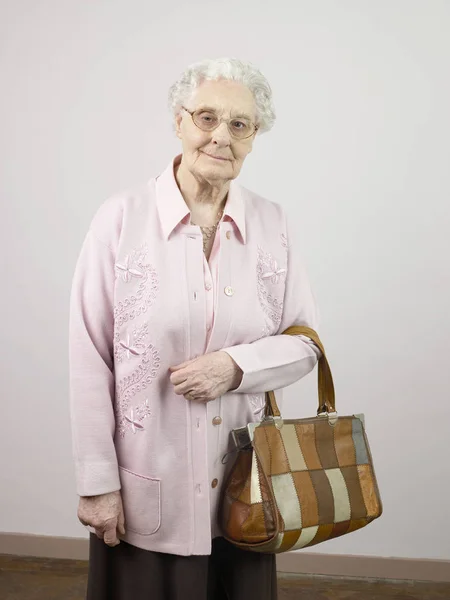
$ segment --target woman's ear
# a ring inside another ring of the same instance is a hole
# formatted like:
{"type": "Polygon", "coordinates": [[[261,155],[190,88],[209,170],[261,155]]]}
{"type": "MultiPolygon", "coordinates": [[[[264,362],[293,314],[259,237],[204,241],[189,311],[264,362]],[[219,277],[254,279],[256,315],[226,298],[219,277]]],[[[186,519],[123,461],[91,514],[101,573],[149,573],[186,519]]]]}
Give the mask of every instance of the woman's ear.
{"type": "Polygon", "coordinates": [[[175,117],[175,130],[177,137],[181,139],[181,129],[182,115],[180,111],[175,117]]]}

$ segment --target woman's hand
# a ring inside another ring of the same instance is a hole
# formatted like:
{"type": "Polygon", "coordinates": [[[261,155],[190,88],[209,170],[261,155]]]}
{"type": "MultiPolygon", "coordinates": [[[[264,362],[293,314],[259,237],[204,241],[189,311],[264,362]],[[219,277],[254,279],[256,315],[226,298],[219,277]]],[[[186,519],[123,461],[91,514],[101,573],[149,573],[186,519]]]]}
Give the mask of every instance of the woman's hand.
{"type": "Polygon", "coordinates": [[[206,403],[219,397],[230,390],[238,387],[243,375],[242,371],[227,352],[219,351],[204,355],[170,368],[171,375],[170,380],[174,386],[174,390],[177,395],[183,395],[189,400],[206,403]]]}
{"type": "Polygon", "coordinates": [[[98,538],[104,541],[107,545],[112,547],[118,545],[120,542],[116,533],[125,534],[123,505],[120,491],[116,491],[109,493],[96,496],[84,497],[80,497],[78,512],[78,518],[83,525],[93,527],[98,538]]]}

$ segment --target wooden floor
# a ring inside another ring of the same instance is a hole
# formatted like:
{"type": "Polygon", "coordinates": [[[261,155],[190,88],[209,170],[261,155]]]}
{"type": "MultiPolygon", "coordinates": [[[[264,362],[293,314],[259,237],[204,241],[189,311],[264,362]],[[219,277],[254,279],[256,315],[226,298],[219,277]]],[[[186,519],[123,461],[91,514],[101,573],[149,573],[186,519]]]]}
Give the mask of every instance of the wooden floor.
{"type": "MultiPolygon", "coordinates": [[[[87,575],[87,563],[83,561],[72,561],[15,557],[0,555],[0,600],[84,600],[87,575]]],[[[320,576],[279,575],[279,600],[445,600],[450,600],[450,583],[400,582],[358,579],[331,578],[320,576]]]]}

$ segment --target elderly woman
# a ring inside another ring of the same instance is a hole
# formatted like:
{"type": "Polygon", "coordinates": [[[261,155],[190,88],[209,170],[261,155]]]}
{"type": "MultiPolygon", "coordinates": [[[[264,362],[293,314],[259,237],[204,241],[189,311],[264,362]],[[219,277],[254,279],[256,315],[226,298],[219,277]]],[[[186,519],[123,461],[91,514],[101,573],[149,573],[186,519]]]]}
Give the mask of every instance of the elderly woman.
{"type": "Polygon", "coordinates": [[[262,418],[266,391],[286,387],[313,370],[320,352],[308,338],[280,335],[287,327],[295,324],[316,327],[316,310],[306,273],[293,248],[285,214],[280,204],[266,200],[235,182],[258,134],[269,130],[274,122],[271,89],[263,75],[253,65],[232,59],[204,61],[190,66],[170,90],[170,104],[182,150],[157,177],[105,200],[94,215],[79,256],[72,285],[70,312],[70,361],[71,413],[80,521],[90,529],[89,600],[218,600],[271,600],[277,597],[275,555],[242,551],[222,538],[218,513],[221,490],[231,463],[221,460],[232,448],[229,431],[262,418]]]}

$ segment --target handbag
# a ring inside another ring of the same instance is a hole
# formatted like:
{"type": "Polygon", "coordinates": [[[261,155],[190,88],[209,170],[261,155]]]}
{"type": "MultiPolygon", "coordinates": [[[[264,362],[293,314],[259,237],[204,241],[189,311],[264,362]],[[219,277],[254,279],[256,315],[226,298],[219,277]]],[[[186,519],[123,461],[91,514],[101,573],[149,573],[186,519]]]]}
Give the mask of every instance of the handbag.
{"type": "Polygon", "coordinates": [[[219,521],[224,537],[235,546],[255,552],[279,553],[315,545],[330,539],[350,533],[367,525],[380,516],[383,509],[362,414],[337,416],[333,380],[323,346],[318,335],[313,329],[303,326],[291,326],[282,333],[289,335],[304,335],[311,339],[322,352],[318,367],[318,384],[319,406],[316,417],[289,420],[282,419],[273,391],[267,392],[264,420],[231,431],[237,456],[224,483],[219,506],[219,521]]]}

